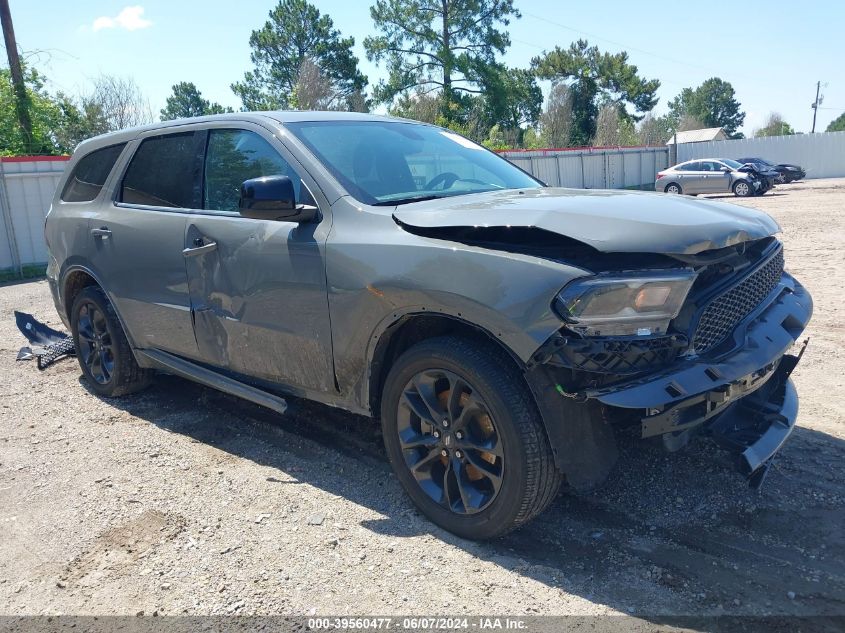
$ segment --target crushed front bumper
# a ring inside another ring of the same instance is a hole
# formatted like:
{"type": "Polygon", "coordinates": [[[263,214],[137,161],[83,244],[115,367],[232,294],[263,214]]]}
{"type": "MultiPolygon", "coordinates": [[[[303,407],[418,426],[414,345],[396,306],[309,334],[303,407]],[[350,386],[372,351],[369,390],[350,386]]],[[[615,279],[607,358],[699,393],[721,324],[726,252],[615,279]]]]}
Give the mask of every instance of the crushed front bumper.
{"type": "Polygon", "coordinates": [[[749,317],[738,329],[744,332],[744,344],[731,354],[719,359],[690,358],[660,372],[614,385],[584,390],[579,396],[597,400],[606,406],[642,411],[641,428],[643,437],[676,435],[698,427],[711,434],[720,445],[740,453],[740,470],[750,477],[751,485],[759,485],[772,458],[791,433],[797,414],[797,396],[789,376],[801,356],[785,355],[800,337],[812,314],[812,300],[808,292],[788,274],[784,274],[773,299],[762,311],[749,317]]]}

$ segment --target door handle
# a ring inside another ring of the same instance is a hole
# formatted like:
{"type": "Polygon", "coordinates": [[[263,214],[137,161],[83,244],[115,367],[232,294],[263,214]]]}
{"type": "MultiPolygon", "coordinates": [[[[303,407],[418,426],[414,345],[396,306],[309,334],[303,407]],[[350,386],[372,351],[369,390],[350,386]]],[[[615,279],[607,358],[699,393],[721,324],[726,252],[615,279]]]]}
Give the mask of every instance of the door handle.
{"type": "Polygon", "coordinates": [[[189,248],[185,248],[182,252],[185,257],[193,257],[214,251],[217,247],[217,242],[212,242],[204,243],[202,239],[199,238],[193,241],[196,246],[189,248]]]}
{"type": "Polygon", "coordinates": [[[112,234],[111,230],[110,230],[105,226],[97,229],[93,229],[89,232],[96,238],[108,239],[112,234]]]}

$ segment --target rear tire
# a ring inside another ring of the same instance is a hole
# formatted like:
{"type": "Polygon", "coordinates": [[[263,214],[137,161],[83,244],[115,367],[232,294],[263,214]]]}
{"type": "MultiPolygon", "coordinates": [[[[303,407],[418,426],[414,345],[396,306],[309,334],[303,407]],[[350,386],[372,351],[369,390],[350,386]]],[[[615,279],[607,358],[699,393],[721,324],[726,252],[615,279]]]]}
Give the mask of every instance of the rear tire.
{"type": "Polygon", "coordinates": [[[753,194],[751,186],[746,181],[740,180],[735,182],[732,188],[734,194],[739,197],[747,197],[753,194]]]}
{"type": "Polygon", "coordinates": [[[670,183],[664,188],[664,192],[667,193],[681,195],[683,192],[681,186],[677,183],[670,183]]]}
{"type": "Polygon", "coordinates": [[[71,328],[77,357],[84,376],[93,391],[102,397],[115,397],[129,394],[146,388],[152,380],[153,372],[139,367],[114,309],[104,292],[98,286],[90,286],[83,289],[75,299],[71,311],[71,328]]]}
{"type": "Polygon", "coordinates": [[[439,337],[422,342],[405,352],[392,366],[384,387],[381,403],[382,430],[388,457],[403,488],[426,517],[448,531],[468,539],[489,539],[501,536],[533,519],[551,503],[560,488],[562,476],[555,466],[551,448],[537,407],[521,375],[511,365],[511,360],[500,350],[456,337],[439,337]]]}

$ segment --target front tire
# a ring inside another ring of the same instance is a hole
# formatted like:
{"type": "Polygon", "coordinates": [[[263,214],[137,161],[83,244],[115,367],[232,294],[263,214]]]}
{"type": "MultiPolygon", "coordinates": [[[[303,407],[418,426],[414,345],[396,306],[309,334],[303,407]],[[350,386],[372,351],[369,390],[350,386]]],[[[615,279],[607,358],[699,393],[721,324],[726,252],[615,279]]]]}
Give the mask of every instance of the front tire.
{"type": "Polygon", "coordinates": [[[664,192],[667,193],[681,195],[683,192],[681,186],[677,183],[670,183],[665,187],[664,192]]]}
{"type": "Polygon", "coordinates": [[[750,184],[742,180],[738,180],[740,181],[735,182],[732,188],[734,194],[739,197],[747,197],[753,194],[750,184]]]}
{"type": "Polygon", "coordinates": [[[71,328],[77,357],[82,371],[91,389],[102,397],[115,397],[129,394],[145,388],[151,383],[153,371],[139,368],[114,308],[100,287],[91,286],[83,289],[75,299],[71,311],[71,328]]]}
{"type": "Polygon", "coordinates": [[[441,337],[422,342],[405,352],[391,368],[382,394],[381,413],[383,434],[388,457],[401,484],[412,500],[431,521],[456,535],[470,539],[488,539],[501,536],[531,520],[543,511],[556,496],[563,478],[555,467],[551,449],[539,412],[521,375],[511,365],[511,359],[498,349],[454,337],[441,337]]]}

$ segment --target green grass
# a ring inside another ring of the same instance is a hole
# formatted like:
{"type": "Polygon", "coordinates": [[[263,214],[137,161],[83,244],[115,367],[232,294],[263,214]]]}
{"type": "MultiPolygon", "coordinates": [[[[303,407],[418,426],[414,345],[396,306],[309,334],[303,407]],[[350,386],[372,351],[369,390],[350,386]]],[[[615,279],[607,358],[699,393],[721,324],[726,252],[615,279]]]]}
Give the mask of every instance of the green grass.
{"type": "Polygon", "coordinates": [[[0,271],[0,283],[25,279],[33,279],[46,276],[46,264],[34,264],[32,265],[26,265],[22,267],[22,272],[14,268],[8,268],[0,271]]]}

